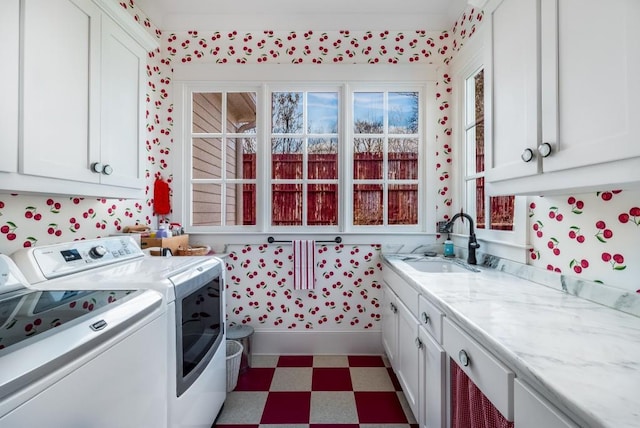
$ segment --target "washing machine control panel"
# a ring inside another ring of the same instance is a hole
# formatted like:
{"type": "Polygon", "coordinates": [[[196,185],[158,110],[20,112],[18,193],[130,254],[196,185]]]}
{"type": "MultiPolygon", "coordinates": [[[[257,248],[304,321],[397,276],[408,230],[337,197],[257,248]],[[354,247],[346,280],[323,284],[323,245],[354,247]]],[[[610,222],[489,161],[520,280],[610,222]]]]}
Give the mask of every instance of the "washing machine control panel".
{"type": "Polygon", "coordinates": [[[108,237],[91,240],[76,241],[21,250],[11,256],[16,262],[27,279],[31,284],[107,265],[144,256],[142,251],[131,237],[108,237]]]}

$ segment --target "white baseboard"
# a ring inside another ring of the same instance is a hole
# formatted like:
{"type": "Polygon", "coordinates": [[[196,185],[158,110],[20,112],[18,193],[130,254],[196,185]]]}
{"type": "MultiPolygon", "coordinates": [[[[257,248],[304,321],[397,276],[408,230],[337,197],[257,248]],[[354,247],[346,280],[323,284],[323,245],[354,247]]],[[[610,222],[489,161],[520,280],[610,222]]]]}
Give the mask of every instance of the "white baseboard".
{"type": "Polygon", "coordinates": [[[299,332],[287,331],[256,331],[252,337],[251,346],[253,355],[380,355],[384,353],[381,337],[381,331],[325,332],[320,332],[303,331],[299,332]]]}

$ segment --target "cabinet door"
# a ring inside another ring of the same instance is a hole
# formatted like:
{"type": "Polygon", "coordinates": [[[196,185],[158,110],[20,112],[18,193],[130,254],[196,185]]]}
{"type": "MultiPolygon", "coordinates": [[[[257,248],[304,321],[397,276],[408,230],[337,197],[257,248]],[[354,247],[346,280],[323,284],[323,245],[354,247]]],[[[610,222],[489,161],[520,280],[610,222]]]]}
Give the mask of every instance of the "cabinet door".
{"type": "Polygon", "coordinates": [[[419,416],[417,415],[420,427],[425,428],[444,428],[446,421],[446,399],[446,385],[445,381],[446,365],[446,354],[442,347],[437,343],[425,329],[421,327],[419,330],[419,338],[422,345],[420,349],[419,374],[418,373],[419,385],[419,416]]]}
{"type": "Polygon", "coordinates": [[[390,288],[386,284],[383,287],[383,293],[382,336],[383,346],[392,367],[396,368],[396,361],[398,337],[397,336],[398,323],[397,318],[398,304],[396,296],[390,288]]]}
{"type": "Polygon", "coordinates": [[[541,30],[542,116],[543,141],[551,143],[555,152],[543,160],[543,171],[548,172],[636,157],[640,157],[640,146],[637,142],[637,121],[640,116],[640,32],[640,3],[636,0],[612,0],[605,2],[594,0],[542,0],[541,30]]]}
{"type": "Polygon", "coordinates": [[[119,26],[105,16],[102,23],[102,46],[101,59],[102,63],[101,132],[101,153],[100,160],[103,165],[111,167],[112,173],[102,175],[102,184],[136,188],[144,188],[144,168],[142,146],[144,135],[144,96],[143,87],[145,80],[146,51],[119,26]]]}
{"type": "Polygon", "coordinates": [[[99,182],[99,175],[91,172],[89,164],[99,157],[99,88],[100,10],[91,0],[22,0],[23,16],[22,44],[23,108],[20,173],[88,182],[99,182]]]}
{"type": "Polygon", "coordinates": [[[398,301],[398,349],[396,369],[396,374],[405,396],[412,411],[415,417],[419,417],[419,376],[420,342],[418,336],[419,322],[402,302],[398,301]]]}
{"type": "Polygon", "coordinates": [[[18,96],[19,80],[19,0],[0,0],[0,41],[0,57],[3,61],[0,65],[0,112],[0,145],[2,152],[0,159],[0,171],[9,172],[16,172],[18,159],[18,110],[19,100],[18,96]]]}
{"type": "Polygon", "coordinates": [[[487,39],[485,43],[486,59],[485,121],[489,124],[485,133],[487,166],[486,175],[487,181],[492,182],[537,174],[539,170],[539,162],[535,157],[529,162],[522,161],[521,156],[526,149],[536,150],[539,143],[538,108],[538,88],[537,57],[538,45],[537,12],[539,0],[494,0],[487,5],[487,39]]]}
{"type": "Polygon", "coordinates": [[[515,428],[536,428],[540,427],[551,428],[577,428],[578,426],[557,410],[557,409],[522,382],[517,379],[514,382],[514,402],[515,428]]]}

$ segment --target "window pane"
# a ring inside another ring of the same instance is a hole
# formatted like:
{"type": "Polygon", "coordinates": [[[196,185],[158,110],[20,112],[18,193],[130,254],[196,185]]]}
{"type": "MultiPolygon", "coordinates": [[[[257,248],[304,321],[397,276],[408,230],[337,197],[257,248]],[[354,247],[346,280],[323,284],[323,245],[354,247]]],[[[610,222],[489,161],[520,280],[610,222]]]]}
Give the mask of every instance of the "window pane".
{"type": "Polygon", "coordinates": [[[465,143],[467,148],[466,153],[466,175],[472,175],[478,173],[478,163],[482,162],[478,156],[476,144],[476,125],[466,130],[465,135],[465,143]]]}
{"type": "Polygon", "coordinates": [[[418,131],[418,92],[390,92],[388,97],[388,113],[389,133],[394,134],[416,134],[418,131]]]}
{"type": "Polygon", "coordinates": [[[485,170],[484,161],[484,122],[479,122],[475,128],[475,140],[476,162],[476,172],[482,172],[485,170]]]}
{"type": "Polygon", "coordinates": [[[294,138],[276,138],[272,140],[272,179],[302,179],[302,158],[303,160],[302,148],[303,140],[294,138]]]}
{"type": "Polygon", "coordinates": [[[274,92],[272,95],[272,133],[301,133],[303,129],[303,97],[301,92],[274,92]]]}
{"type": "Polygon", "coordinates": [[[278,226],[293,225],[302,225],[302,186],[299,184],[274,184],[272,187],[272,225],[278,226]]]}
{"type": "Polygon", "coordinates": [[[418,179],[418,139],[398,139],[394,138],[389,140],[388,147],[388,177],[390,180],[399,179],[418,179]]]}
{"type": "Polygon", "coordinates": [[[318,225],[338,225],[338,190],[336,184],[309,184],[307,192],[307,225],[313,226],[318,225]]]}
{"type": "Polygon", "coordinates": [[[379,225],[383,224],[383,185],[354,184],[353,212],[354,212],[353,225],[379,225]]]}
{"type": "Polygon", "coordinates": [[[245,92],[241,93],[227,93],[227,133],[251,133],[255,134],[256,118],[256,93],[252,92],[245,92]]]}
{"type": "Polygon", "coordinates": [[[309,92],[307,96],[308,128],[308,133],[321,134],[336,134],[338,131],[338,94],[334,92],[320,93],[309,92]]]}
{"type": "Polygon", "coordinates": [[[221,185],[217,184],[193,184],[192,192],[193,210],[193,226],[220,226],[222,221],[221,208],[221,185]]]}
{"type": "Polygon", "coordinates": [[[329,138],[325,139],[319,138],[309,139],[308,154],[308,179],[338,179],[338,140],[335,138],[329,138]]]}
{"type": "Polygon", "coordinates": [[[505,230],[509,231],[513,230],[514,212],[514,206],[515,196],[500,196],[498,197],[489,197],[491,221],[491,229],[496,230],[505,230]]]}
{"type": "Polygon", "coordinates": [[[193,133],[222,133],[222,93],[193,93],[192,100],[192,119],[193,117],[192,129],[193,133]]]}
{"type": "Polygon", "coordinates": [[[255,138],[231,138],[227,140],[226,157],[227,157],[226,172],[226,179],[256,179],[256,146],[257,142],[255,138]]]}
{"type": "Polygon", "coordinates": [[[486,228],[485,211],[485,199],[484,182],[484,178],[479,178],[475,180],[476,208],[476,221],[478,229],[482,229],[486,228]]]}
{"type": "Polygon", "coordinates": [[[360,93],[354,93],[354,109],[353,113],[354,119],[354,132],[357,134],[379,134],[383,132],[384,126],[384,100],[383,93],[374,93],[362,92],[360,93]]]}
{"type": "Polygon", "coordinates": [[[354,158],[353,179],[382,179],[383,173],[383,139],[377,138],[358,138],[354,140],[354,158]]]}
{"type": "Polygon", "coordinates": [[[475,118],[476,122],[483,121],[484,117],[484,70],[482,70],[478,73],[477,73],[474,79],[475,87],[475,118]]]}
{"type": "Polygon", "coordinates": [[[221,168],[222,162],[222,143],[220,139],[213,138],[209,139],[193,139],[192,162],[192,177],[195,179],[217,179],[222,178],[222,172],[221,168]]]}
{"type": "Polygon", "coordinates": [[[418,189],[416,183],[411,185],[389,185],[388,196],[388,224],[394,224],[410,225],[418,223],[418,189]]]}
{"type": "Polygon", "coordinates": [[[255,184],[228,184],[226,187],[226,225],[255,225],[256,201],[255,184]]]}

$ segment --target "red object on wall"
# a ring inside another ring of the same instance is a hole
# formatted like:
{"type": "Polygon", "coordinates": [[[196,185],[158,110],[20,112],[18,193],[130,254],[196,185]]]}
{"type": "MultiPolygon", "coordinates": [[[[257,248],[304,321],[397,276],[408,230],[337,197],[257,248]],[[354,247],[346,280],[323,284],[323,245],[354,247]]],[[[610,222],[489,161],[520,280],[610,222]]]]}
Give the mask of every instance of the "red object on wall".
{"type": "Polygon", "coordinates": [[[506,419],[454,361],[451,361],[451,428],[513,428],[515,424],[506,419]]]}
{"type": "Polygon", "coordinates": [[[161,178],[157,178],[154,183],[154,211],[156,215],[164,215],[169,214],[171,209],[170,204],[170,189],[168,183],[161,178]]]}

